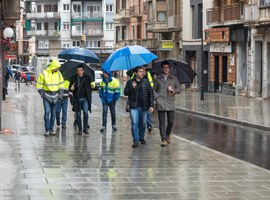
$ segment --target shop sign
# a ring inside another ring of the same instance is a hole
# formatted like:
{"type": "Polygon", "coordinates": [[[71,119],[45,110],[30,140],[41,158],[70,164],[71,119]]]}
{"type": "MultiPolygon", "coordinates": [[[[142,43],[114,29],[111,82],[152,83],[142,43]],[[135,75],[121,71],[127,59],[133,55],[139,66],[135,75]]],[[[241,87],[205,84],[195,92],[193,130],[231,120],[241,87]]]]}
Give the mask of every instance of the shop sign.
{"type": "Polygon", "coordinates": [[[210,46],[210,52],[215,53],[215,52],[218,53],[232,53],[232,47],[231,43],[211,43],[210,46]]]}
{"type": "Polygon", "coordinates": [[[174,45],[173,41],[161,41],[161,50],[166,50],[164,51],[169,50],[173,50],[174,49],[174,45]]]}

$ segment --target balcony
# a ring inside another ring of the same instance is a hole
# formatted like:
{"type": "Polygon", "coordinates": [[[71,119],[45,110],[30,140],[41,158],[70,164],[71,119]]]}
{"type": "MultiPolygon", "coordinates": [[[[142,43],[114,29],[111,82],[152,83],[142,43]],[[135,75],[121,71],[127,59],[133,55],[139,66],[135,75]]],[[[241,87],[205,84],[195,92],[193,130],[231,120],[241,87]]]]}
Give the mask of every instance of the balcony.
{"type": "Polygon", "coordinates": [[[82,30],[72,30],[71,33],[72,36],[81,36],[83,34],[82,30]]]}
{"type": "Polygon", "coordinates": [[[60,31],[58,30],[28,30],[27,33],[28,36],[38,36],[36,37],[41,36],[56,37],[60,37],[60,31]]]}
{"type": "Polygon", "coordinates": [[[181,26],[182,17],[181,19],[180,15],[176,15],[174,16],[168,16],[168,23],[167,21],[168,25],[168,29],[176,30],[180,30],[181,26]]]}
{"type": "Polygon", "coordinates": [[[102,30],[100,29],[89,29],[85,31],[85,35],[88,36],[101,36],[101,38],[104,34],[102,30]]]}
{"type": "Polygon", "coordinates": [[[27,13],[26,17],[28,18],[26,19],[60,19],[60,13],[58,12],[45,12],[41,13],[27,13]]]}
{"type": "Polygon", "coordinates": [[[97,12],[72,12],[71,15],[73,18],[89,19],[94,19],[92,18],[96,19],[99,18],[97,19],[103,18],[103,13],[99,11],[95,11],[97,12]]]}
{"type": "Polygon", "coordinates": [[[148,14],[148,3],[147,2],[143,2],[143,14],[148,14]]]}
{"type": "Polygon", "coordinates": [[[246,4],[244,7],[244,20],[247,22],[255,21],[253,22],[255,22],[259,20],[259,15],[258,4],[256,3],[252,4],[246,4]]]}
{"type": "Polygon", "coordinates": [[[151,50],[157,50],[158,46],[157,39],[155,38],[148,38],[146,39],[137,39],[123,40],[118,43],[116,43],[114,44],[114,48],[121,48],[127,46],[138,45],[143,46],[148,49],[151,50]]]}
{"type": "Polygon", "coordinates": [[[130,17],[130,9],[120,9],[119,11],[118,9],[118,13],[117,11],[114,16],[114,20],[126,22],[130,17]]]}
{"type": "Polygon", "coordinates": [[[240,19],[241,21],[241,16],[240,12],[242,4],[241,5],[237,3],[237,4],[228,5],[221,8],[220,7],[212,8],[206,10],[207,14],[207,24],[210,25],[218,24],[222,24],[230,22],[235,22],[239,23],[240,19]]]}

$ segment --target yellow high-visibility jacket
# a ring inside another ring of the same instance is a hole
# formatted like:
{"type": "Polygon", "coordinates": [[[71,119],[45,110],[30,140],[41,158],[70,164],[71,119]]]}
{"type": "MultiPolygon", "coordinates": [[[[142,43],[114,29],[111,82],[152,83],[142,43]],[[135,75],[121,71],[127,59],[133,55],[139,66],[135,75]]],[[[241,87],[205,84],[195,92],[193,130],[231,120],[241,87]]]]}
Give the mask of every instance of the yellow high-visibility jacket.
{"type": "MultiPolygon", "coordinates": [[[[145,74],[144,78],[147,78],[149,82],[151,87],[153,88],[154,84],[153,79],[150,72],[148,71],[146,75],[145,74]]],[[[134,72],[130,79],[134,78],[135,74],[134,72]]]]}
{"type": "Polygon", "coordinates": [[[64,80],[62,74],[58,71],[57,71],[53,73],[52,70],[59,68],[61,66],[59,62],[57,60],[53,60],[49,65],[46,70],[39,74],[36,85],[38,92],[41,94],[42,98],[46,98],[49,102],[54,103],[56,103],[60,97],[61,100],[63,96],[63,90],[65,89],[64,84],[64,80]]]}

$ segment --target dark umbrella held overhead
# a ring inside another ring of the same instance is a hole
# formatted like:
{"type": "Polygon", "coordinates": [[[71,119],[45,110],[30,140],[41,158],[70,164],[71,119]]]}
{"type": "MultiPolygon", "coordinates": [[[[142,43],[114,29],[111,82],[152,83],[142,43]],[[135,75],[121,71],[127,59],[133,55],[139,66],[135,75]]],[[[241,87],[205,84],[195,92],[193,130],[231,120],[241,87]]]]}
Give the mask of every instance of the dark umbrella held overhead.
{"type": "Polygon", "coordinates": [[[99,59],[96,54],[92,51],[87,49],[81,48],[72,48],[64,50],[57,56],[60,58],[67,60],[75,61],[79,62],[90,63],[99,63],[99,59]]]}
{"type": "Polygon", "coordinates": [[[69,61],[61,65],[60,70],[61,73],[65,80],[71,80],[71,77],[76,74],[77,74],[77,66],[79,65],[83,65],[84,67],[84,74],[89,76],[91,80],[92,81],[90,82],[95,81],[95,73],[93,69],[84,63],[80,63],[72,61],[69,61]]]}
{"type": "MultiPolygon", "coordinates": [[[[166,59],[170,66],[170,73],[178,78],[180,84],[187,83],[191,83],[193,82],[193,78],[196,76],[196,72],[186,63],[185,62],[173,59],[166,59]]],[[[152,68],[153,68],[152,72],[157,75],[161,75],[162,73],[162,67],[161,65],[164,60],[162,60],[154,63],[152,68]]]]}

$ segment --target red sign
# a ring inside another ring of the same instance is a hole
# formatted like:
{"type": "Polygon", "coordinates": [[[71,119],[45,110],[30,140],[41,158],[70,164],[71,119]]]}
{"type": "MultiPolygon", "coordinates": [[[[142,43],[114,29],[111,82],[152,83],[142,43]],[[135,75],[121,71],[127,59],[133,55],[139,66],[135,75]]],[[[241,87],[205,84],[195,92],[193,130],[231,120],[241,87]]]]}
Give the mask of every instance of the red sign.
{"type": "Polygon", "coordinates": [[[4,58],[7,59],[16,59],[17,57],[17,55],[12,53],[13,52],[4,52],[4,58]]]}

